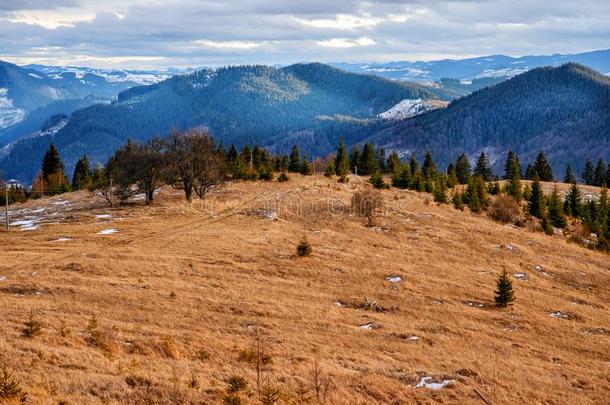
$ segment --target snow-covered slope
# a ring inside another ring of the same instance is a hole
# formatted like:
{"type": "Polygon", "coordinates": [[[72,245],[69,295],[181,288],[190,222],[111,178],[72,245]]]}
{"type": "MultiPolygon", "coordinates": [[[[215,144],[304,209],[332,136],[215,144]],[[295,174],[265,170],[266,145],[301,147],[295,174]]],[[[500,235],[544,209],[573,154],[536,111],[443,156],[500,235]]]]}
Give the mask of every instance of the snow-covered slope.
{"type": "Polygon", "coordinates": [[[388,110],[378,115],[379,118],[390,120],[399,120],[409,118],[430,110],[446,106],[446,103],[435,101],[425,100],[419,98],[415,99],[405,99],[401,101],[388,110]]]}
{"type": "Polygon", "coordinates": [[[117,69],[109,70],[84,67],[62,66],[30,65],[25,66],[26,67],[43,73],[56,80],[61,80],[67,72],[69,74],[74,74],[75,78],[82,81],[86,81],[92,75],[102,78],[111,83],[130,83],[134,85],[148,85],[157,83],[173,76],[173,74],[167,71],[143,70],[133,70],[117,69]]]}
{"type": "Polygon", "coordinates": [[[0,88],[0,130],[9,127],[18,123],[23,120],[26,112],[22,109],[15,107],[13,101],[8,94],[8,89],[4,88],[0,88]]]}

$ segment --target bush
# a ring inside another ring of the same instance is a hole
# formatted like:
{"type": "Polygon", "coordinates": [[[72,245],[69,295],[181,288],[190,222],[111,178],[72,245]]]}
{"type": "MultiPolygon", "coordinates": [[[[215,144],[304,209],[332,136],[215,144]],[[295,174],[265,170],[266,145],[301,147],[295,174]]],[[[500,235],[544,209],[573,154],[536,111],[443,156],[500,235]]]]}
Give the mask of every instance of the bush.
{"type": "Polygon", "coordinates": [[[370,181],[374,188],[379,189],[385,189],[389,188],[389,186],[385,181],[382,175],[378,173],[374,173],[370,178],[370,181]]]}
{"type": "Polygon", "coordinates": [[[518,221],[520,217],[520,208],[518,202],[512,197],[508,195],[499,195],[494,201],[491,206],[489,210],[489,215],[494,219],[501,222],[506,223],[514,223],[518,221]]]}
{"type": "Polygon", "coordinates": [[[289,178],[286,172],[282,171],[278,177],[278,182],[285,182],[289,180],[289,178]]]}
{"type": "Polygon", "coordinates": [[[42,324],[37,318],[35,311],[31,311],[28,320],[24,323],[24,327],[22,330],[22,336],[30,339],[36,337],[42,333],[42,324]]]}
{"type": "Polygon", "coordinates": [[[3,365],[0,371],[0,402],[4,404],[4,401],[17,401],[23,403],[27,402],[27,395],[20,386],[20,382],[13,377],[14,372],[7,369],[5,365],[3,365]]]}
{"type": "Polygon", "coordinates": [[[303,237],[303,238],[297,247],[297,254],[299,257],[303,257],[308,256],[312,253],[312,248],[306,237],[303,237]]]}
{"type": "Polygon", "coordinates": [[[378,191],[370,189],[364,189],[355,192],[352,198],[352,208],[353,212],[368,219],[368,225],[373,227],[373,221],[376,214],[383,204],[383,200],[381,195],[378,191]]]}

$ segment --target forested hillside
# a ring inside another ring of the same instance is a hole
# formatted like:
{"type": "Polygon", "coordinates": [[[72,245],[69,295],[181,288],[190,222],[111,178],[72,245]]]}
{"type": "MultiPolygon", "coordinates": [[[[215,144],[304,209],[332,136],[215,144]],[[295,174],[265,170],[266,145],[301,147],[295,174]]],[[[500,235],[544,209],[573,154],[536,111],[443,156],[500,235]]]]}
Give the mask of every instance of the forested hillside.
{"type": "MultiPolygon", "coordinates": [[[[427,99],[446,98],[442,92],[416,84],[395,82],[375,77],[344,72],[326,65],[316,63],[294,65],[279,69],[265,66],[244,66],[200,71],[189,75],[177,76],[155,85],[134,87],[121,93],[117,101],[109,105],[96,105],[74,112],[67,125],[53,137],[69,168],[86,152],[94,163],[103,162],[127,139],[144,140],[157,134],[164,135],[173,127],[181,129],[198,126],[209,126],[216,139],[227,144],[258,144],[272,148],[286,150],[295,143],[311,145],[303,149],[312,154],[325,154],[334,149],[339,133],[327,139],[324,129],[338,114],[347,120],[362,119],[383,112],[402,100],[418,98],[427,99]],[[326,116],[326,121],[322,126],[319,119],[326,116]]],[[[39,139],[30,139],[15,145],[5,162],[25,157],[32,161],[39,161],[50,139],[45,144],[39,139]]],[[[350,137],[355,142],[361,140],[371,132],[369,127],[359,138],[350,137]]],[[[0,168],[10,172],[11,168],[0,162],[0,168]]],[[[26,175],[20,171],[21,176],[32,177],[36,172],[26,175]]]]}
{"type": "MultiPolygon", "coordinates": [[[[368,140],[386,148],[421,154],[428,148],[443,166],[461,152],[466,152],[472,156],[485,148],[492,157],[502,155],[510,147],[523,158],[523,162],[533,161],[538,151],[544,150],[556,172],[554,176],[561,177],[568,162],[579,172],[586,157],[607,159],[610,154],[610,79],[578,64],[569,64],[556,68],[550,67],[536,69],[497,85],[476,92],[471,95],[453,102],[446,109],[432,111],[381,130],[368,140]]],[[[502,162],[496,161],[496,167],[502,162]]]]}

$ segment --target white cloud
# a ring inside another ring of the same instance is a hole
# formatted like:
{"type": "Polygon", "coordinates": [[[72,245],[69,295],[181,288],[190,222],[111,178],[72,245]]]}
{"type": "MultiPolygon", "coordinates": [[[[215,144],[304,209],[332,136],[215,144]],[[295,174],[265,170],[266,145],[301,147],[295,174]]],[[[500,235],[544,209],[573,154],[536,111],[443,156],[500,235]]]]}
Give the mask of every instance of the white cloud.
{"type": "Polygon", "coordinates": [[[373,39],[366,37],[362,37],[357,39],[337,38],[326,40],[317,41],[316,43],[321,46],[333,48],[349,48],[359,46],[367,46],[376,44],[373,39]]]}
{"type": "Polygon", "coordinates": [[[264,44],[266,42],[244,41],[222,41],[202,40],[198,40],[194,42],[204,47],[214,48],[221,49],[251,49],[256,48],[264,44]]]}
{"type": "Polygon", "coordinates": [[[340,14],[331,19],[315,19],[309,20],[295,17],[294,20],[302,25],[317,28],[344,30],[352,30],[364,28],[371,28],[383,22],[384,18],[373,17],[369,15],[360,16],[340,14]]]}

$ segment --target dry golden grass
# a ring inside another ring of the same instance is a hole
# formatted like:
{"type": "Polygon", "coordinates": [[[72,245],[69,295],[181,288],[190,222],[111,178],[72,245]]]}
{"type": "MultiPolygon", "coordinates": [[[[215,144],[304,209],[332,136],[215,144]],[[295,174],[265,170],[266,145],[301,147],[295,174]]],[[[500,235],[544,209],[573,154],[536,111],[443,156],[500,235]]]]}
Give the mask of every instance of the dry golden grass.
{"type": "MultiPolygon", "coordinates": [[[[204,207],[186,207],[180,194],[166,189],[151,208],[138,204],[109,209],[83,192],[60,197],[74,202],[71,210],[58,215],[61,223],[44,225],[38,230],[1,232],[0,289],[0,361],[13,370],[32,403],[222,403],[230,376],[244,377],[249,384],[240,395],[244,403],[258,403],[254,353],[258,344],[270,358],[260,368],[263,383],[281,389],[280,403],[316,403],[316,395],[331,404],[385,403],[439,403],[482,404],[474,389],[493,403],[604,404],[610,400],[610,257],[554,237],[505,226],[486,217],[431,204],[432,196],[397,190],[381,191],[387,206],[372,229],[365,226],[367,220],[338,209],[349,206],[355,179],[346,187],[326,178],[292,176],[288,183],[233,183],[212,194],[204,207]],[[493,308],[493,291],[498,273],[505,267],[511,273],[525,273],[527,280],[514,279],[517,300],[507,311],[493,308]],[[33,310],[43,325],[41,334],[28,340],[20,333],[33,310]],[[442,389],[414,388],[422,376],[455,381],[442,389]],[[310,257],[297,258],[295,248],[305,235],[314,249],[310,257]],[[95,234],[105,228],[117,228],[115,235],[95,234]],[[112,213],[112,220],[94,218],[100,213],[112,213]],[[399,283],[385,281],[386,276],[401,276],[399,283]],[[549,316],[559,310],[567,319],[549,316]],[[54,242],[60,237],[71,237],[70,241],[54,242]],[[371,331],[359,326],[372,322],[371,331]],[[278,211],[274,221],[268,210],[278,211]]],[[[27,203],[29,207],[51,204],[47,199],[27,203]]]]}

